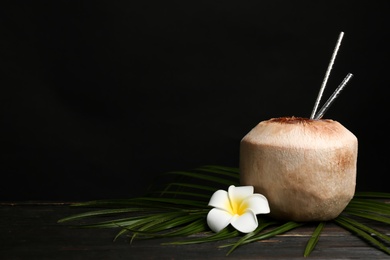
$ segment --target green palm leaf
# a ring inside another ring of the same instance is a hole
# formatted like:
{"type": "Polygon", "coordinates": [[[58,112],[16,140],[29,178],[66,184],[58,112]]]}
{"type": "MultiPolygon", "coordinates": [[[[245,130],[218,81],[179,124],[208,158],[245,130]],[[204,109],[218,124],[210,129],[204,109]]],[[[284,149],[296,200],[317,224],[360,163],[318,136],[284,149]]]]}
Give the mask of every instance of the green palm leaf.
{"type": "Polygon", "coordinates": [[[376,236],[381,239],[385,241],[390,242],[390,237],[385,234],[384,234],[357,221],[347,217],[343,216],[340,216],[336,219],[341,220],[347,222],[352,225],[367,233],[373,235],[371,236],[376,236]]]}
{"type": "Polygon", "coordinates": [[[378,214],[381,214],[390,216],[390,204],[386,204],[382,202],[378,201],[374,201],[369,199],[353,199],[348,205],[345,210],[360,210],[370,212],[374,212],[378,214]]]}
{"type": "MultiPolygon", "coordinates": [[[[174,241],[164,244],[184,245],[220,241],[230,239],[238,240],[220,247],[230,247],[227,255],[231,254],[235,249],[247,244],[279,235],[306,224],[294,222],[278,222],[266,217],[258,217],[260,225],[254,232],[244,235],[230,226],[217,233],[211,232],[206,223],[206,219],[209,209],[208,202],[212,194],[220,188],[226,189],[230,185],[239,185],[239,168],[211,165],[207,165],[188,171],[176,171],[160,174],[146,195],[141,197],[126,199],[99,200],[75,203],[70,206],[89,208],[89,211],[62,218],[57,222],[62,223],[84,220],[76,226],[86,228],[114,228],[119,230],[113,241],[123,235],[129,235],[132,241],[136,239],[143,239],[191,236],[195,235],[197,237],[186,240],[174,241]]],[[[377,248],[390,255],[390,251],[382,241],[389,243],[390,237],[368,226],[372,222],[390,224],[390,204],[377,200],[390,199],[390,193],[370,192],[361,192],[356,194],[340,216],[331,221],[350,231],[377,248]]],[[[319,222],[307,244],[304,253],[305,257],[309,256],[314,249],[325,226],[325,222],[319,222]]]]}
{"type": "Polygon", "coordinates": [[[355,226],[345,219],[341,218],[337,218],[333,220],[335,221],[334,222],[362,238],[364,240],[376,247],[384,252],[388,254],[390,254],[390,250],[382,243],[360,228],[355,226]]]}
{"type": "Polygon", "coordinates": [[[216,188],[207,186],[194,184],[190,183],[185,183],[181,182],[183,183],[169,183],[164,191],[161,191],[161,195],[164,195],[165,192],[169,190],[174,189],[174,187],[185,188],[189,188],[191,189],[204,191],[212,193],[215,192],[215,189],[216,188]]]}
{"type": "Polygon", "coordinates": [[[227,255],[231,254],[238,246],[241,246],[250,243],[273,237],[280,234],[286,233],[286,232],[296,228],[303,225],[303,223],[299,223],[290,221],[292,222],[287,222],[275,228],[270,231],[256,235],[250,236],[247,238],[243,240],[238,243],[231,245],[226,245],[223,247],[228,246],[232,246],[232,248],[228,251],[227,255]]]}
{"type": "Polygon", "coordinates": [[[320,222],[313,233],[306,246],[304,253],[304,257],[308,257],[314,249],[317,244],[320,235],[325,225],[325,222],[320,222]]]}
{"type": "Polygon", "coordinates": [[[390,224],[390,218],[381,216],[374,212],[373,213],[363,212],[361,211],[363,210],[354,210],[350,209],[346,212],[350,215],[359,216],[357,217],[365,218],[371,220],[378,221],[376,222],[381,222],[386,224],[390,224]]]}
{"type": "Polygon", "coordinates": [[[90,211],[74,215],[67,217],[58,220],[59,223],[71,221],[88,218],[91,217],[104,216],[113,214],[117,214],[133,212],[139,212],[146,211],[146,209],[144,208],[122,208],[118,209],[109,209],[90,211]]]}
{"type": "Polygon", "coordinates": [[[227,255],[231,254],[234,250],[240,246],[245,244],[245,242],[257,235],[266,228],[272,225],[274,225],[278,223],[275,221],[263,221],[256,229],[256,230],[241,237],[235,244],[231,245],[231,249],[228,251],[227,255]]]}
{"type": "Polygon", "coordinates": [[[194,179],[198,179],[225,185],[231,185],[235,182],[233,180],[229,180],[225,178],[217,176],[212,176],[209,174],[196,173],[192,172],[179,171],[176,171],[172,172],[164,173],[167,175],[177,175],[183,177],[190,177],[194,179]]]}
{"type": "Polygon", "coordinates": [[[390,193],[378,192],[356,192],[354,196],[354,198],[367,198],[384,199],[390,199],[390,193]]]}
{"type": "Polygon", "coordinates": [[[200,233],[200,232],[204,232],[209,231],[209,230],[204,218],[198,218],[198,219],[184,226],[168,231],[163,234],[159,235],[160,234],[156,234],[156,238],[159,237],[171,237],[184,236],[188,236],[200,233]]]}
{"type": "Polygon", "coordinates": [[[196,244],[210,242],[219,241],[233,238],[238,237],[241,233],[230,226],[229,226],[217,233],[211,233],[211,235],[203,237],[197,238],[192,239],[184,241],[179,241],[167,243],[164,244],[179,245],[183,245],[196,244]]]}

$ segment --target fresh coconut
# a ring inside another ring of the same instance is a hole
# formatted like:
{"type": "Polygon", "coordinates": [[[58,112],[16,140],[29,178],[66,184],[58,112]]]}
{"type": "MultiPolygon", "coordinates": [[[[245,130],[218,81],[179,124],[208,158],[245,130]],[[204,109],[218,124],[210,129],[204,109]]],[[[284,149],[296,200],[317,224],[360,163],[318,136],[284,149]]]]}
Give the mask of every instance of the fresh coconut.
{"type": "Polygon", "coordinates": [[[333,219],[339,215],[351,200],[355,192],[357,165],[358,143],[356,136],[337,121],[326,119],[315,120],[306,118],[290,117],[282,117],[263,121],[253,128],[240,142],[240,179],[241,185],[254,185],[255,191],[266,196],[269,202],[272,217],[279,219],[298,221],[324,221],[333,219]]]}
{"type": "Polygon", "coordinates": [[[271,211],[270,215],[276,218],[297,221],[324,221],[336,218],[345,208],[353,197],[355,192],[357,164],[358,142],[355,135],[335,120],[322,119],[324,114],[353,76],[350,72],[317,113],[317,109],[319,104],[344,33],[341,32],[338,39],[313,109],[310,118],[285,117],[272,119],[261,122],[255,127],[240,141],[240,178],[241,184],[254,186],[255,191],[265,195],[268,199],[271,211]]]}

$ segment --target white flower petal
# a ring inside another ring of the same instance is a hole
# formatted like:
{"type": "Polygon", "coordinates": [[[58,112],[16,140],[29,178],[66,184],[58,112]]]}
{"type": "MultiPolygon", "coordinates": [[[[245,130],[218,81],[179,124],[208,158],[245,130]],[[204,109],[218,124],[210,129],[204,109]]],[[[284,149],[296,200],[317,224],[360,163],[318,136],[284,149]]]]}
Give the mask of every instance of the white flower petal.
{"type": "Polygon", "coordinates": [[[208,205],[213,207],[228,211],[228,212],[232,212],[230,203],[229,199],[228,194],[226,191],[222,190],[217,190],[211,197],[208,205]]]}
{"type": "Polygon", "coordinates": [[[229,198],[232,200],[232,199],[236,200],[235,199],[243,200],[242,199],[251,195],[254,193],[254,187],[252,186],[244,186],[236,187],[233,185],[231,185],[228,189],[229,198]]]}
{"type": "Polygon", "coordinates": [[[266,214],[270,213],[270,210],[267,198],[265,196],[256,193],[246,198],[245,199],[241,205],[241,207],[246,207],[244,208],[241,208],[240,207],[239,211],[243,211],[247,210],[245,208],[247,208],[251,209],[255,214],[266,214]]]}
{"type": "Polygon", "coordinates": [[[211,230],[215,232],[219,232],[220,231],[230,224],[230,220],[234,217],[226,211],[220,209],[214,208],[209,211],[209,212],[207,216],[207,223],[211,230]]]}
{"type": "Polygon", "coordinates": [[[243,200],[247,197],[253,194],[254,190],[253,186],[244,186],[236,187],[233,185],[231,185],[228,189],[228,194],[231,206],[233,210],[233,212],[238,212],[238,209],[243,200]]]}
{"type": "Polygon", "coordinates": [[[241,232],[245,233],[249,233],[253,231],[258,227],[258,223],[257,218],[253,211],[252,212],[249,208],[245,213],[239,216],[235,216],[235,218],[231,221],[231,225],[236,229],[241,232]]]}

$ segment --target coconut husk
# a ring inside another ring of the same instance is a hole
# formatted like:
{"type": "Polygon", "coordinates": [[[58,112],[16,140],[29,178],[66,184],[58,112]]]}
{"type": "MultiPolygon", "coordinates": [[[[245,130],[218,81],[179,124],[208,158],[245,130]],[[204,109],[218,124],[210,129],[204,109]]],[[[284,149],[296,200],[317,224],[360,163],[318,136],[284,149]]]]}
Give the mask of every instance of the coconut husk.
{"type": "Polygon", "coordinates": [[[254,186],[255,191],[267,197],[271,211],[270,215],[275,218],[280,219],[298,221],[324,221],[333,219],[341,213],[355,194],[358,145],[357,137],[337,121],[326,119],[316,120],[293,117],[283,117],[262,121],[255,127],[240,141],[240,179],[241,185],[249,185],[254,186]]]}

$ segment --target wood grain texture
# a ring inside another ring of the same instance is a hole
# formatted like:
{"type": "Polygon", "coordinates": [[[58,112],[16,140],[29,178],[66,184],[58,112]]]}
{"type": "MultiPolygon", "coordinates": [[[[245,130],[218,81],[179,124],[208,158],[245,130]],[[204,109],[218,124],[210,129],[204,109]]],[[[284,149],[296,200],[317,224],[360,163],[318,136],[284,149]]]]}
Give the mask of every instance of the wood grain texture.
{"type": "MultiPolygon", "coordinates": [[[[315,227],[314,225],[307,225],[276,237],[240,247],[230,255],[226,256],[229,248],[219,248],[219,246],[235,240],[231,240],[205,244],[177,246],[173,245],[161,245],[161,243],[184,240],[183,238],[144,240],[136,240],[131,244],[125,235],[113,243],[113,239],[117,231],[110,229],[89,229],[73,228],[66,224],[58,224],[57,220],[67,216],[85,211],[85,209],[69,207],[69,203],[1,203],[0,208],[0,259],[120,259],[231,259],[304,259],[303,254],[304,248],[315,227]]],[[[323,231],[316,248],[308,259],[390,259],[388,255],[368,245],[357,237],[329,222],[323,231]]],[[[388,233],[388,227],[377,225],[377,229],[388,233]]]]}

